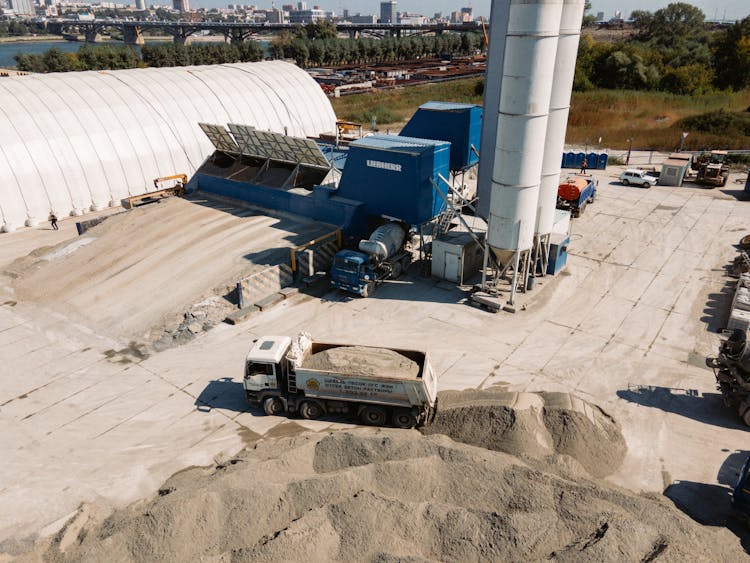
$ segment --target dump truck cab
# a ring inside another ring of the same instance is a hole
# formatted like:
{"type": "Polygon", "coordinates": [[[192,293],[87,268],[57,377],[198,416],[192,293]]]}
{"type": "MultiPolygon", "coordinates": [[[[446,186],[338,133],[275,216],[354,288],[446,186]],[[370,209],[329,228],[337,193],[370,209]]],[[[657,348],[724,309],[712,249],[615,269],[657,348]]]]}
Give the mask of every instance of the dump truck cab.
{"type": "Polygon", "coordinates": [[[341,250],[335,256],[331,273],[331,282],[333,287],[361,295],[365,296],[368,292],[371,283],[375,278],[375,272],[369,256],[362,252],[350,250],[341,250]]]}
{"type": "Polygon", "coordinates": [[[289,368],[285,356],[291,344],[291,338],[287,336],[266,336],[257,340],[246,357],[243,384],[247,401],[252,405],[261,405],[268,396],[278,396],[289,368]]]}

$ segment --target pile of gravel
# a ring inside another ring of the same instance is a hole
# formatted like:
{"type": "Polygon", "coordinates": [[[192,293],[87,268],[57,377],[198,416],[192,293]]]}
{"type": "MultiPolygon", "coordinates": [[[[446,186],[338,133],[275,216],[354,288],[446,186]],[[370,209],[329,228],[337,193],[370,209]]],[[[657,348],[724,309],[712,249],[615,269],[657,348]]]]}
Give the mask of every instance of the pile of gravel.
{"type": "Polygon", "coordinates": [[[364,428],[321,435],[313,434],[262,441],[224,465],[183,471],[167,481],[157,497],[118,511],[103,519],[94,517],[95,511],[83,509],[57,536],[42,555],[51,561],[279,561],[302,560],[370,561],[479,560],[646,561],[733,561],[746,557],[731,532],[699,526],[661,497],[638,495],[569,471],[565,477],[539,470],[509,454],[456,442],[444,435],[425,436],[414,430],[364,428]]]}
{"type": "Polygon", "coordinates": [[[426,434],[445,434],[457,441],[526,458],[540,459],[559,454],[570,456],[592,476],[603,477],[616,471],[623,461],[627,448],[618,423],[599,407],[567,393],[525,393],[468,390],[440,392],[438,412],[432,424],[421,429],[426,434]]]}

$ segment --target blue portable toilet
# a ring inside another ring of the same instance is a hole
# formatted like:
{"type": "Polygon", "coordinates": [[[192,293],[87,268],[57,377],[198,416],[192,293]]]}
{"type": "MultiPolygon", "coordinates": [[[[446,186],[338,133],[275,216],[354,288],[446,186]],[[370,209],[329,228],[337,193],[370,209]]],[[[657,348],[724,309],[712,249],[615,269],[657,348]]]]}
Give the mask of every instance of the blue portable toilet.
{"type": "Polygon", "coordinates": [[[450,170],[455,172],[465,170],[478,162],[477,154],[480,149],[480,144],[482,120],[482,107],[474,104],[431,101],[420,106],[401,132],[401,136],[408,137],[447,141],[451,143],[450,154],[450,170]]]}
{"type": "Polygon", "coordinates": [[[451,143],[442,141],[393,135],[371,135],[350,143],[346,165],[339,183],[337,197],[363,202],[363,212],[369,216],[387,216],[399,219],[411,225],[419,225],[437,216],[443,208],[443,199],[433,187],[433,182],[439,182],[438,175],[448,178],[451,143]]]}
{"type": "Polygon", "coordinates": [[[587,168],[590,169],[598,169],[598,165],[599,155],[596,153],[591,152],[586,155],[587,164],[587,168]]]}
{"type": "Polygon", "coordinates": [[[583,161],[586,157],[585,153],[579,152],[581,153],[575,153],[574,166],[572,167],[576,168],[580,168],[582,165],[583,161]]]}
{"type": "Polygon", "coordinates": [[[602,170],[606,170],[607,165],[608,161],[608,154],[606,153],[601,153],[599,156],[598,162],[597,169],[602,170]]]}
{"type": "Polygon", "coordinates": [[[574,168],[575,166],[575,157],[576,159],[575,153],[569,152],[565,153],[564,152],[563,167],[566,168],[574,168]]]}

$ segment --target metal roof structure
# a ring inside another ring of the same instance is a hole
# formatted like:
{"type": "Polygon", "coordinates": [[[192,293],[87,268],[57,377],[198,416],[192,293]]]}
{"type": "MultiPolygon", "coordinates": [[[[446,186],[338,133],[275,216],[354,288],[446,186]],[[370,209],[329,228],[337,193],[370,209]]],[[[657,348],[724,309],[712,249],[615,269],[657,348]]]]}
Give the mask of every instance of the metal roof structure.
{"type": "MultiPolygon", "coordinates": [[[[336,130],[336,118],[330,103],[317,83],[296,65],[278,61],[203,66],[37,74],[5,78],[0,81],[0,224],[6,230],[45,220],[51,210],[61,217],[118,204],[121,199],[153,190],[153,179],[178,173],[192,174],[215,149],[199,123],[244,123],[260,131],[269,131],[304,138],[336,130]]],[[[229,135],[215,141],[230,142],[229,135]]]]}

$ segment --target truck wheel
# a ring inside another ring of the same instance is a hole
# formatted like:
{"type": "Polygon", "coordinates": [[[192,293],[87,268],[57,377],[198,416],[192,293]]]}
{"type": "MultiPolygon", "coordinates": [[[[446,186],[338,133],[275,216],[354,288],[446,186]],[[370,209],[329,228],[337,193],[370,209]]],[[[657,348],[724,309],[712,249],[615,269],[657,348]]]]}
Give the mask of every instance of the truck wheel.
{"type": "Polygon", "coordinates": [[[267,397],[263,402],[263,409],[266,414],[270,416],[276,416],[281,415],[284,411],[284,406],[281,400],[277,397],[267,397]]]}
{"type": "Polygon", "coordinates": [[[621,181],[624,186],[629,186],[630,183],[629,180],[625,179],[621,180],[621,181]]]}
{"type": "Polygon", "coordinates": [[[306,401],[301,404],[299,411],[302,417],[309,420],[319,419],[324,413],[323,409],[320,404],[314,401],[306,401]]]}
{"type": "Polygon", "coordinates": [[[739,414],[741,418],[746,425],[750,426],[750,398],[746,398],[745,400],[740,403],[739,410],[739,414]]]}
{"type": "Polygon", "coordinates": [[[397,261],[393,263],[392,270],[392,279],[396,279],[401,275],[402,271],[402,267],[401,263],[397,261]]]}
{"type": "Polygon", "coordinates": [[[374,288],[374,284],[371,282],[366,284],[366,285],[362,291],[361,296],[364,298],[366,298],[372,294],[374,288]]]}
{"type": "Polygon", "coordinates": [[[415,427],[417,423],[416,419],[411,411],[404,409],[397,409],[394,413],[392,419],[394,426],[400,428],[407,429],[415,427]]]}
{"type": "Polygon", "coordinates": [[[387,417],[386,412],[382,408],[374,406],[368,406],[363,409],[361,416],[362,421],[366,424],[374,426],[384,426],[387,421],[387,417]]]}

